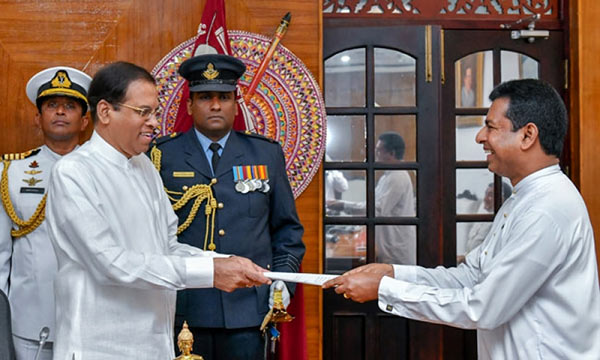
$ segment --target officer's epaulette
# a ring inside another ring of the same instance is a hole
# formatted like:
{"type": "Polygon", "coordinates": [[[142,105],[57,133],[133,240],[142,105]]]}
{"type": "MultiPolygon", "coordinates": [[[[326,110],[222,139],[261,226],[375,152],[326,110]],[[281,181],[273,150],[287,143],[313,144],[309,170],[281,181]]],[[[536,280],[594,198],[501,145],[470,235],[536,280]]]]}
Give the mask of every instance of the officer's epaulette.
{"type": "Polygon", "coordinates": [[[20,160],[25,159],[31,156],[33,156],[37,154],[41,151],[41,148],[37,148],[21,153],[14,153],[6,154],[2,155],[2,160],[11,160],[9,161],[16,160],[20,160]]]}
{"type": "Polygon", "coordinates": [[[176,138],[183,134],[184,133],[180,133],[174,132],[173,133],[156,138],[153,140],[152,145],[160,145],[168,141],[176,138]]]}
{"type": "Polygon", "coordinates": [[[251,137],[267,141],[274,143],[277,141],[272,139],[256,133],[254,133],[248,130],[244,131],[238,131],[238,134],[240,134],[251,137]]]}

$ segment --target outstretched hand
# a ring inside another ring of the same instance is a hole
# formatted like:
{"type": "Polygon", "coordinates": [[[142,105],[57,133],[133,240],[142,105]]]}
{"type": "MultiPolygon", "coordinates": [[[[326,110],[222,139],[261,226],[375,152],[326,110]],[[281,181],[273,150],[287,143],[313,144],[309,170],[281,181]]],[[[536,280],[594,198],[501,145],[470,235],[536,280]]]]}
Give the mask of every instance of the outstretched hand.
{"type": "Polygon", "coordinates": [[[376,300],[378,297],[378,291],[379,285],[383,276],[393,276],[393,267],[388,264],[369,264],[364,266],[354,269],[346,273],[323,284],[323,288],[335,288],[335,293],[342,294],[347,299],[362,303],[367,301],[376,300]]]}
{"type": "Polygon", "coordinates": [[[238,288],[256,286],[266,284],[271,284],[271,280],[265,277],[263,273],[268,271],[255,264],[250,260],[246,258],[235,256],[225,258],[214,258],[214,287],[227,292],[231,292],[238,288]]]}
{"type": "Polygon", "coordinates": [[[364,265],[353,269],[345,273],[345,274],[349,275],[359,273],[363,273],[379,274],[385,276],[394,277],[394,270],[393,266],[389,264],[377,263],[372,263],[370,264],[364,265]]]}

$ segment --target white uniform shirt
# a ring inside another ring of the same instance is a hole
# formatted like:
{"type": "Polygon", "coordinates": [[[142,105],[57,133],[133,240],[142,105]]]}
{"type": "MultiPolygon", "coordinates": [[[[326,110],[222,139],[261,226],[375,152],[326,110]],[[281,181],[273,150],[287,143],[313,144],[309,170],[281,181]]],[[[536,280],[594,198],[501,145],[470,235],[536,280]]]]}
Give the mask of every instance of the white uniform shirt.
{"type": "Polygon", "coordinates": [[[58,271],[55,284],[57,309],[57,331],[54,353],[54,360],[169,359],[174,357],[173,330],[176,290],[191,287],[199,288],[213,286],[213,261],[209,254],[190,246],[178,243],[176,238],[177,218],[165,193],[161,179],[148,158],[142,154],[128,159],[94,132],[91,139],[77,150],[63,157],[54,167],[48,193],[47,219],[49,232],[58,260],[58,271]]]}
{"type": "MultiPolygon", "coordinates": [[[[53,281],[57,266],[53,248],[48,236],[45,221],[34,231],[18,238],[12,239],[11,229],[18,229],[5,212],[4,206],[0,205],[0,282],[2,290],[8,294],[11,305],[13,334],[26,339],[38,340],[41,329],[46,326],[50,329],[49,341],[54,341],[55,329],[54,325],[55,313],[53,281]],[[8,289],[7,280],[10,272],[10,289],[8,289]]],[[[35,211],[46,192],[52,166],[61,156],[55,153],[46,146],[42,146],[38,153],[25,159],[11,161],[8,170],[8,184],[11,201],[16,214],[21,219],[27,221],[35,211]],[[25,180],[33,181],[29,185],[25,180]]],[[[4,165],[0,162],[0,172],[4,165]]]]}
{"type": "Polygon", "coordinates": [[[480,359],[598,359],[600,355],[600,297],[592,228],[584,202],[574,185],[555,165],[533,173],[518,183],[513,194],[501,207],[483,244],[467,254],[466,263],[454,268],[427,269],[413,266],[395,266],[395,279],[384,277],[379,286],[379,306],[382,310],[408,318],[478,330],[478,353],[480,359]]]}
{"type": "MultiPolygon", "coordinates": [[[[375,208],[376,216],[388,217],[415,216],[415,204],[414,191],[411,179],[407,171],[388,170],[379,178],[375,190],[375,208]]],[[[382,263],[407,264],[416,264],[416,226],[404,225],[379,225],[375,227],[376,250],[376,261],[382,263]]],[[[352,203],[347,201],[344,205],[344,210],[353,213],[365,213],[366,206],[365,202],[352,203]]]]}

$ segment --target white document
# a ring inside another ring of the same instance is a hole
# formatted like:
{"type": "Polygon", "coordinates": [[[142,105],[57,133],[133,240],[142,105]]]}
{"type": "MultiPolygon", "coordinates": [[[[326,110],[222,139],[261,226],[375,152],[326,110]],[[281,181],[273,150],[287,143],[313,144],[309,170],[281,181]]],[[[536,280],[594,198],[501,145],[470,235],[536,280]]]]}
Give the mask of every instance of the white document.
{"type": "Polygon", "coordinates": [[[264,276],[273,280],[282,280],[287,282],[291,282],[300,283],[311,285],[316,285],[320,286],[327,281],[332,279],[338,277],[338,275],[321,274],[307,273],[299,273],[277,272],[265,272],[264,276]]]}

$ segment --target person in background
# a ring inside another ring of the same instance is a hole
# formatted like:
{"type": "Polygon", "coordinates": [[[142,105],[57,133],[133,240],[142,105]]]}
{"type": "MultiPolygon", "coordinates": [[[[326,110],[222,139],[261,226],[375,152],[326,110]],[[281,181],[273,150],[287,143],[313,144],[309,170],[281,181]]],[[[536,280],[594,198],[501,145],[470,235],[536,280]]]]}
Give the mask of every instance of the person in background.
{"type": "Polygon", "coordinates": [[[473,81],[472,68],[467,66],[463,79],[463,85],[461,89],[461,107],[475,107],[475,94],[473,90],[473,81]]]}
{"type": "MultiPolygon", "coordinates": [[[[213,54],[192,57],[181,64],[179,72],[189,83],[190,95],[186,105],[194,126],[188,132],[158,138],[150,153],[164,183],[165,189],[178,208],[176,212],[179,218],[181,241],[204,249],[247,257],[262,267],[279,272],[298,272],[306,248],[302,242],[303,228],[297,215],[294,197],[288,180],[282,148],[276,141],[254,134],[232,130],[237,108],[235,93],[237,81],[245,71],[245,65],[235,57],[213,54]],[[203,212],[194,213],[194,204],[203,196],[212,196],[210,218],[203,212]]],[[[176,320],[178,329],[186,320],[195,339],[193,352],[202,356],[207,360],[247,360],[264,358],[264,340],[259,328],[272,303],[275,286],[283,286],[283,303],[287,308],[294,285],[276,281],[272,285],[238,290],[230,294],[214,289],[186,290],[178,294],[176,320]]]]}
{"type": "MultiPolygon", "coordinates": [[[[325,198],[326,204],[330,201],[340,199],[343,192],[347,191],[349,186],[347,180],[344,175],[342,171],[336,170],[325,170],[325,198]]],[[[338,215],[339,211],[334,211],[326,207],[327,215],[338,215]]],[[[325,161],[331,161],[331,159],[327,154],[325,157],[325,161]]]]}
{"type": "MultiPolygon", "coordinates": [[[[478,222],[473,224],[469,230],[467,240],[465,246],[465,254],[471,251],[481,244],[489,232],[492,225],[492,222],[478,222]]],[[[490,183],[486,189],[483,201],[482,201],[479,213],[483,213],[492,214],[494,211],[494,184],[490,183]]],[[[510,197],[512,190],[511,186],[505,182],[502,182],[502,200],[503,202],[510,197]]],[[[465,255],[459,255],[457,258],[457,264],[465,261],[465,255]]]]}
{"type": "Polygon", "coordinates": [[[34,121],[42,134],[43,146],[21,154],[7,154],[3,156],[0,168],[2,175],[0,190],[2,205],[0,209],[0,288],[8,295],[12,312],[12,327],[17,360],[33,360],[39,347],[40,332],[45,326],[50,330],[48,339],[40,353],[39,360],[51,360],[55,334],[55,309],[53,280],[57,270],[56,258],[47,233],[47,225],[44,220],[47,188],[51,169],[56,161],[79,146],[80,136],[88,124],[87,109],[87,91],[92,77],[72,67],[60,66],[46,69],[34,75],[26,85],[27,96],[37,109],[34,121]]]}

